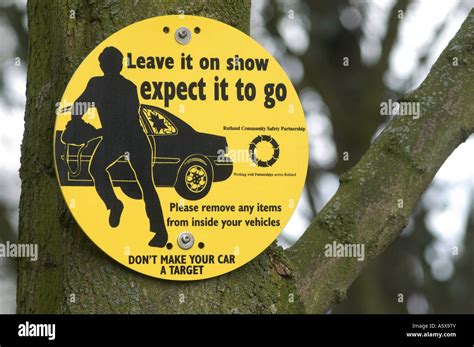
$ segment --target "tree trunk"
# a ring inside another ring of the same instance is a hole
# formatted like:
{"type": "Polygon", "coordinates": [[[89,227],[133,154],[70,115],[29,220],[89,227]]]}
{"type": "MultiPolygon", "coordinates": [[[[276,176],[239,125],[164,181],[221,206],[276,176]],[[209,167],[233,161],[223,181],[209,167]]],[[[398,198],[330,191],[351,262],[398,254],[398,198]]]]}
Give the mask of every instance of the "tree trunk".
{"type": "Polygon", "coordinates": [[[104,254],[89,240],[72,219],[60,193],[55,175],[52,148],[54,120],[54,105],[60,98],[72,74],[88,53],[100,42],[114,32],[134,22],[154,16],[183,13],[210,17],[222,21],[248,33],[250,17],[250,1],[144,1],[140,0],[88,1],[45,1],[33,0],[28,2],[28,16],[30,29],[27,101],[25,120],[26,127],[22,149],[22,191],[20,211],[20,242],[39,244],[39,262],[21,261],[18,284],[18,313],[208,313],[212,312],[229,313],[236,312],[249,313],[298,312],[302,307],[297,298],[294,280],[289,274],[281,250],[274,245],[249,264],[226,275],[208,280],[182,283],[151,278],[126,269],[104,254]]]}
{"type": "Polygon", "coordinates": [[[20,260],[18,286],[18,313],[273,313],[324,312],[344,298],[347,290],[368,260],[374,259],[402,230],[413,207],[439,168],[453,150],[474,131],[474,101],[472,97],[474,61],[472,41],[474,33],[474,10],[470,13],[462,27],[440,57],[419,89],[405,96],[404,101],[420,102],[422,115],[418,119],[399,117],[394,119],[353,169],[341,176],[341,185],[335,196],[318,215],[300,240],[287,252],[273,245],[250,263],[226,275],[206,280],[191,282],[164,281],[144,276],[121,266],[103,253],[87,238],[72,219],[60,193],[53,164],[52,141],[55,118],[54,108],[73,72],[92,48],[112,33],[136,21],[153,16],[183,12],[217,19],[249,32],[250,1],[164,1],[126,0],[92,1],[59,0],[51,1],[29,0],[28,15],[30,28],[26,115],[20,174],[22,181],[19,230],[21,243],[37,243],[39,247],[39,261],[20,260]],[[325,246],[334,241],[341,243],[363,243],[366,249],[365,261],[360,262],[355,258],[330,258],[325,256],[325,246]]]}

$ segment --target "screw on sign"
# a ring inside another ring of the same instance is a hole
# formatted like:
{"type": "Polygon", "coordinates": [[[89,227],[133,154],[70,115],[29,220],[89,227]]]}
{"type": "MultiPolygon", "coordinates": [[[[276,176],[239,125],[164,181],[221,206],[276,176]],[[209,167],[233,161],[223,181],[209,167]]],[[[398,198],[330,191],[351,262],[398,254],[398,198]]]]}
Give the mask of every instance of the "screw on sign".
{"type": "Polygon", "coordinates": [[[168,280],[199,280],[221,275],[246,264],[262,252],[274,241],[289,219],[294,209],[288,203],[301,195],[306,176],[308,160],[308,142],[304,114],[296,92],[282,68],[273,57],[251,38],[236,29],[218,21],[196,16],[162,16],[134,23],[111,35],[93,49],[81,64],[67,85],[58,108],[54,134],[55,167],[62,193],[74,217],[85,234],[100,248],[118,262],[140,273],[168,280]],[[149,45],[148,37],[153,37],[158,44],[149,45]]]}
{"type": "Polygon", "coordinates": [[[184,45],[188,43],[191,39],[191,35],[192,35],[189,29],[185,27],[182,27],[176,30],[176,38],[177,42],[184,45]]]}
{"type": "Polygon", "coordinates": [[[192,234],[188,232],[184,232],[180,234],[178,238],[178,244],[182,249],[186,250],[191,248],[194,244],[194,238],[192,234]]]}

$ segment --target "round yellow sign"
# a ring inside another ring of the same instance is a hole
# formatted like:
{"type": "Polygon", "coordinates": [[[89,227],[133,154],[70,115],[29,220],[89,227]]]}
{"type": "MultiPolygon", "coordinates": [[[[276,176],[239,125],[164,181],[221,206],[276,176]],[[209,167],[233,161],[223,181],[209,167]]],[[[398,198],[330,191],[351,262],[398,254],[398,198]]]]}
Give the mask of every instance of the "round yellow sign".
{"type": "Polygon", "coordinates": [[[72,77],[56,110],[57,115],[54,138],[56,171],[63,195],[76,221],[93,242],[116,261],[138,272],[158,278],[173,280],[197,280],[217,276],[238,268],[253,259],[274,241],[289,219],[299,199],[305,180],[308,161],[308,143],[304,114],[296,92],[285,73],[275,59],[250,37],[226,24],[206,18],[188,15],[155,17],[135,23],[115,33],[102,42],[85,58],[72,77]]]}

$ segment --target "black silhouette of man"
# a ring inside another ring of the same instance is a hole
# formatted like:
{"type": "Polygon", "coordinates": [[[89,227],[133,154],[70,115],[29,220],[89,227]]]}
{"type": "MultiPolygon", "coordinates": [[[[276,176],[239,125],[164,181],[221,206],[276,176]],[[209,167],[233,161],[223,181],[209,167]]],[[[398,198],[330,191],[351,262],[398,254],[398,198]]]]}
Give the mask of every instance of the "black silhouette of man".
{"type": "MultiPolygon", "coordinates": [[[[94,103],[99,115],[102,126],[102,138],[93,155],[89,170],[93,178],[97,192],[110,212],[109,223],[111,227],[118,227],[124,206],[114,193],[112,183],[107,169],[126,153],[141,190],[150,224],[150,230],[156,234],[148,245],[155,247],[164,247],[167,242],[168,236],[164,222],[160,201],[154,185],[152,169],[152,148],[149,141],[140,124],[139,117],[139,102],[136,85],[119,74],[122,70],[123,54],[115,47],[106,47],[99,57],[100,66],[105,75],[91,78],[85,90],[75,103],[94,103]]],[[[72,115],[82,117],[87,110],[86,107],[76,107],[72,106],[72,115]]]]}

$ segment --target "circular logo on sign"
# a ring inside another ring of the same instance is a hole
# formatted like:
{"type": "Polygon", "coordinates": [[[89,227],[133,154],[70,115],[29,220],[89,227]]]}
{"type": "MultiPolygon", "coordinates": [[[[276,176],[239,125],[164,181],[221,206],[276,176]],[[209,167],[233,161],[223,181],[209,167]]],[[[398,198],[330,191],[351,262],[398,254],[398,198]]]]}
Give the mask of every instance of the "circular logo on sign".
{"type": "Polygon", "coordinates": [[[84,60],[73,75],[56,110],[57,115],[54,136],[55,163],[61,190],[75,220],[94,243],[115,260],[134,270],[154,277],[172,280],[195,280],[217,276],[238,268],[253,259],[274,241],[289,219],[299,199],[305,180],[308,161],[307,131],[303,111],[296,93],[287,76],[275,59],[250,37],[232,27],[217,21],[195,16],[163,16],[137,22],[113,34],[97,46],[84,60]]]}

